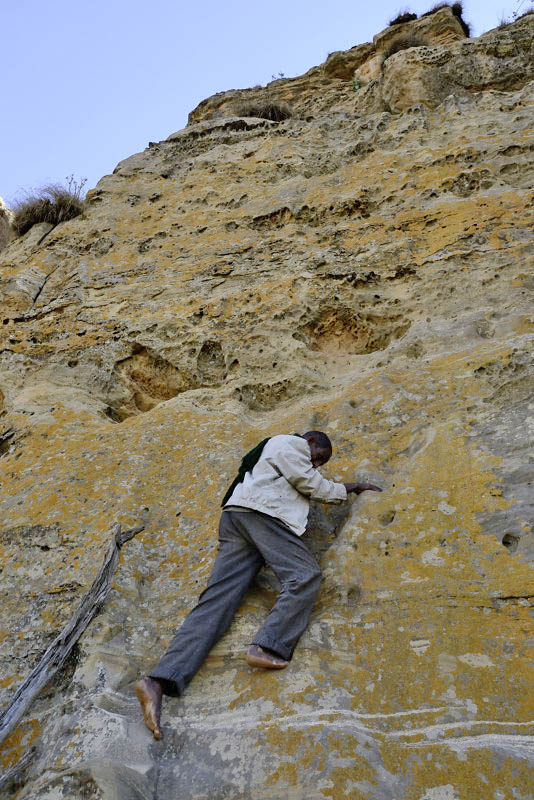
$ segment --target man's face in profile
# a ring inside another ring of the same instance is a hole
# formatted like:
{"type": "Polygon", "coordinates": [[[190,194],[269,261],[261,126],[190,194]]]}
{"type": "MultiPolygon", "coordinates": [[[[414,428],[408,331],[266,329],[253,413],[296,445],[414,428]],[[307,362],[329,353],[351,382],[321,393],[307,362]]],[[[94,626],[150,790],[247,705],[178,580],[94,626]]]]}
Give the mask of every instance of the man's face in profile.
{"type": "Polygon", "coordinates": [[[314,468],[321,466],[327,462],[331,458],[332,452],[330,448],[326,449],[318,446],[313,439],[309,439],[308,442],[310,448],[310,452],[312,464],[314,468]]]}

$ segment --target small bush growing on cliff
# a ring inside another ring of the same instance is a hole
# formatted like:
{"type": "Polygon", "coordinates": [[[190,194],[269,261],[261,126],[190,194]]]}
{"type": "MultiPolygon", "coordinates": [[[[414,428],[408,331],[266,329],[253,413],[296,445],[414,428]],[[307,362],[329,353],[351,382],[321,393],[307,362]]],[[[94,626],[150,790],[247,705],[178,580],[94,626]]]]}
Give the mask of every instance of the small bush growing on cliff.
{"type": "Polygon", "coordinates": [[[391,56],[400,51],[414,47],[428,46],[430,43],[428,39],[422,36],[414,34],[411,35],[399,36],[393,40],[391,44],[384,52],[384,62],[391,56]]]}
{"type": "Polygon", "coordinates": [[[15,203],[13,209],[14,215],[13,228],[16,235],[22,236],[35,224],[45,222],[55,225],[78,216],[83,211],[84,205],[82,194],[86,179],[77,182],[72,175],[67,178],[67,187],[59,184],[52,184],[44,187],[33,194],[29,194],[21,200],[15,203]]]}
{"type": "Polygon", "coordinates": [[[446,2],[442,2],[435,5],[428,11],[421,15],[421,17],[429,16],[443,8],[450,7],[453,15],[457,17],[464,32],[467,38],[471,36],[471,26],[463,18],[463,7],[461,2],[455,2],[452,4],[446,2]]]}
{"type": "Polygon", "coordinates": [[[412,13],[408,11],[402,11],[404,12],[399,12],[398,16],[393,19],[389,21],[389,26],[401,24],[412,21],[417,19],[417,14],[412,13]]]}
{"type": "Polygon", "coordinates": [[[289,105],[285,103],[280,103],[273,101],[258,102],[250,101],[244,101],[235,107],[235,115],[243,117],[254,117],[266,119],[277,122],[287,119],[292,117],[292,111],[289,105]]]}

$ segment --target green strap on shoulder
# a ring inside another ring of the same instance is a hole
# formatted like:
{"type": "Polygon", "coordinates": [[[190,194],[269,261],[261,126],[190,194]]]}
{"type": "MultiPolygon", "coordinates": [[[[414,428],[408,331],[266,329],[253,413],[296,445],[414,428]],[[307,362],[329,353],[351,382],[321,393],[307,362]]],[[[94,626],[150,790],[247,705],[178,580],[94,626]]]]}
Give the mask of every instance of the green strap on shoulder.
{"type": "MultiPolygon", "coordinates": [[[[236,476],[225,494],[221,504],[222,508],[227,503],[237,485],[243,482],[246,473],[252,470],[260,458],[265,446],[271,437],[267,437],[248,452],[243,457],[236,476]]],[[[300,434],[292,434],[301,438],[300,434]]]]}
{"type": "Polygon", "coordinates": [[[237,485],[243,482],[246,473],[252,470],[260,458],[265,446],[271,437],[267,437],[248,452],[243,457],[236,476],[226,493],[222,501],[221,506],[224,506],[228,501],[237,485]]]}

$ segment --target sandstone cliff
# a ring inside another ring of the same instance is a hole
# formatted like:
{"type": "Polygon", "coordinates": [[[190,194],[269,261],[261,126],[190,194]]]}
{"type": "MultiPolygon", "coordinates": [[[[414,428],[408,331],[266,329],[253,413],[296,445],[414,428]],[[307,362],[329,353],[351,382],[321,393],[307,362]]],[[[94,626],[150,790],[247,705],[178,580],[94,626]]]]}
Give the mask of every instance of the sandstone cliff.
{"type": "Polygon", "coordinates": [[[13,214],[7,207],[4,202],[2,197],[0,197],[0,250],[3,250],[9,243],[12,237],[11,227],[13,214]]]}
{"type": "Polygon", "coordinates": [[[5,797],[139,800],[355,798],[363,800],[526,800],[534,795],[533,594],[534,291],[532,213],[533,15],[473,40],[465,38],[446,8],[427,24],[430,46],[404,50],[381,62],[391,29],[296,79],[276,81],[266,88],[220,94],[199,104],[185,129],[125,160],[90,193],[84,215],[54,228],[37,226],[1,253],[0,422],[2,617],[0,692],[4,704],[69,617],[101,564],[111,521],[145,521],[145,531],[126,546],[110,598],[53,684],[43,691],[1,752],[6,769],[34,744],[33,758],[5,797]],[[318,604],[292,666],[277,675],[252,672],[243,661],[243,649],[274,599],[277,582],[266,572],[251,590],[233,625],[182,698],[165,704],[163,743],[153,742],[140,719],[131,683],[154,663],[205,583],[215,553],[218,504],[244,450],[267,434],[312,428],[327,429],[336,448],[324,474],[342,481],[359,475],[383,483],[386,491],[334,508],[314,507],[308,537],[326,575],[318,604]],[[290,102],[294,116],[282,122],[235,116],[236,103],[244,100],[290,102]]]}

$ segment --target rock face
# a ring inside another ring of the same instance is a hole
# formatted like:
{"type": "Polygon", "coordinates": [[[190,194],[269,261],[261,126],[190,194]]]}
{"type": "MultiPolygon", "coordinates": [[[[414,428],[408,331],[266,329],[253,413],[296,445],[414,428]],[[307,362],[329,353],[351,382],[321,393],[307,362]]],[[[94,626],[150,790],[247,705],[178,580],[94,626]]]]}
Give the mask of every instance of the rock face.
{"type": "Polygon", "coordinates": [[[10,243],[12,236],[12,222],[13,214],[7,207],[0,196],[0,250],[3,250],[10,243]]]}
{"type": "Polygon", "coordinates": [[[533,15],[474,39],[403,51],[388,59],[380,76],[355,93],[351,75],[374,50],[365,44],[292,81],[212,97],[192,113],[190,126],[119,164],[89,195],[84,215],[48,231],[34,229],[1,254],[0,428],[2,609],[0,691],[5,703],[70,616],[99,568],[113,521],[145,521],[145,531],[125,547],[111,597],[51,686],[41,694],[1,751],[7,769],[33,744],[36,753],[4,796],[22,799],[94,798],[139,800],[355,798],[359,800],[526,800],[534,794],[533,607],[534,584],[533,475],[534,412],[532,230],[533,15]],[[250,590],[236,619],[182,698],[165,703],[163,742],[154,742],[142,724],[131,684],[153,665],[203,587],[214,559],[219,501],[244,451],[266,435],[315,427],[327,430],[336,448],[324,474],[341,481],[358,476],[380,482],[386,490],[334,508],[313,506],[307,538],[323,567],[324,583],[311,622],[288,669],[272,675],[248,669],[242,655],[277,593],[276,579],[266,571],[250,590]],[[296,116],[283,122],[232,116],[233,104],[247,94],[292,103],[296,116]]]}

